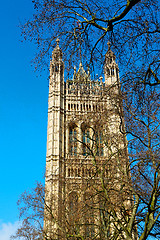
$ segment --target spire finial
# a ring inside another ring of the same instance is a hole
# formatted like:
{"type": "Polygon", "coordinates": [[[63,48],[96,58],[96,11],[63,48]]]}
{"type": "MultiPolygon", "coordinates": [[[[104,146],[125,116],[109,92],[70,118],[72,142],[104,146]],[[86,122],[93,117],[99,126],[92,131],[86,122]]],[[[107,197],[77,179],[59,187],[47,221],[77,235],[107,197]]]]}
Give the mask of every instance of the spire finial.
{"type": "Polygon", "coordinates": [[[59,42],[60,42],[59,38],[56,39],[57,47],[59,47],[59,42]]]}
{"type": "Polygon", "coordinates": [[[111,46],[111,44],[108,40],[107,46],[108,44],[108,50],[110,50],[111,46]]]}
{"type": "Polygon", "coordinates": [[[62,51],[59,46],[59,42],[60,42],[59,38],[56,39],[56,44],[57,44],[52,53],[52,61],[58,62],[56,61],[62,60],[62,55],[63,55],[62,51]]]}

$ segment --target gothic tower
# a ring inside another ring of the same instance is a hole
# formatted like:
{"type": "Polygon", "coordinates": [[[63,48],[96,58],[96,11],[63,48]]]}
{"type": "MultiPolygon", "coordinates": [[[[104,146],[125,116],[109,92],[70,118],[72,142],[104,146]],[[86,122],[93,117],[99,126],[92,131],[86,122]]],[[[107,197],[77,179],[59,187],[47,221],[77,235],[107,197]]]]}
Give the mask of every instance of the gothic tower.
{"type": "MultiPolygon", "coordinates": [[[[57,38],[57,45],[52,54],[52,59],[50,65],[50,79],[49,88],[48,111],[48,120],[47,141],[47,145],[46,168],[46,178],[45,182],[46,190],[46,202],[49,208],[51,208],[53,212],[57,219],[55,220],[60,223],[61,215],[61,210],[62,191],[63,177],[64,177],[63,173],[64,151],[64,65],[62,59],[62,52],[59,46],[59,41],[57,38]]],[[[45,228],[48,228],[49,235],[52,231],[57,233],[57,223],[49,220],[45,222],[45,228]]]]}
{"type": "Polygon", "coordinates": [[[118,197],[116,191],[120,187],[119,182],[121,175],[121,165],[125,166],[127,159],[126,139],[120,131],[120,127],[123,127],[123,122],[120,114],[122,110],[119,98],[119,75],[118,66],[115,61],[115,55],[111,50],[110,43],[108,43],[108,50],[105,56],[104,72],[105,82],[101,79],[91,80],[90,73],[86,73],[81,63],[77,72],[74,68],[73,79],[64,80],[64,64],[62,60],[62,52],[59,46],[59,40],[57,40],[57,45],[53,51],[50,66],[50,79],[49,88],[48,111],[47,151],[46,164],[46,175],[45,186],[46,194],[45,199],[46,203],[44,221],[44,226],[45,234],[53,239],[66,239],[70,237],[73,239],[80,239],[80,235],[87,239],[106,239],[105,234],[109,234],[110,229],[103,225],[104,229],[101,228],[103,222],[107,222],[106,217],[103,213],[108,211],[108,206],[101,200],[104,199],[103,192],[107,183],[107,187],[115,185],[115,191],[109,191],[109,197],[113,196],[114,202],[117,205],[118,197]],[[95,238],[96,235],[100,237],[95,238]]]}

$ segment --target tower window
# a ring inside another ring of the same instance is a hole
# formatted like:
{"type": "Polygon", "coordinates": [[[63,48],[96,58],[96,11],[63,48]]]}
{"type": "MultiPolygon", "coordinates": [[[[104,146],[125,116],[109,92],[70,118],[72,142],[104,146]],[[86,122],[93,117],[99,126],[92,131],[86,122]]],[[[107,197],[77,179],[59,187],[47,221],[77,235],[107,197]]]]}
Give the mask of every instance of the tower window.
{"type": "Polygon", "coordinates": [[[90,135],[89,128],[86,126],[82,126],[82,141],[83,147],[82,145],[83,151],[83,155],[85,156],[90,154],[90,135]]]}
{"type": "Polygon", "coordinates": [[[103,146],[103,136],[101,132],[95,132],[95,145],[96,143],[95,147],[96,155],[99,156],[103,156],[104,155],[103,146]]]}
{"type": "Polygon", "coordinates": [[[58,65],[55,65],[55,72],[58,72],[58,65]]]}
{"type": "Polygon", "coordinates": [[[77,154],[77,132],[76,125],[74,125],[70,127],[69,130],[69,154],[72,155],[76,156],[77,154]]]}
{"type": "Polygon", "coordinates": [[[110,76],[110,69],[107,68],[107,75],[110,76]]]}
{"type": "Polygon", "coordinates": [[[78,172],[76,167],[75,169],[75,177],[79,176],[78,175],[78,172]]]}
{"type": "Polygon", "coordinates": [[[81,177],[81,170],[82,169],[78,168],[78,177],[81,177]]]}
{"type": "Polygon", "coordinates": [[[70,168],[68,168],[68,177],[70,177],[70,168]]]}

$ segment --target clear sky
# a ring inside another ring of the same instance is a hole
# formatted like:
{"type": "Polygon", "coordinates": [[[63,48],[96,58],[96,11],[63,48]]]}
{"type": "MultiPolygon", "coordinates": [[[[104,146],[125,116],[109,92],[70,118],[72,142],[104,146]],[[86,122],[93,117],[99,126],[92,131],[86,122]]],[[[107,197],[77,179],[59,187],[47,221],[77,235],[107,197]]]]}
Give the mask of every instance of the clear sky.
{"type": "Polygon", "coordinates": [[[31,0],[6,0],[1,2],[0,6],[1,10],[0,19],[0,78],[0,160],[1,158],[0,170],[0,240],[9,240],[10,233],[13,233],[17,226],[18,216],[18,212],[16,203],[21,193],[34,187],[36,180],[40,181],[44,181],[46,147],[47,127],[47,106],[48,88],[47,73],[42,73],[42,77],[34,72],[34,67],[31,66],[31,60],[33,59],[36,48],[33,44],[25,42],[21,43],[20,30],[18,25],[27,18],[27,19],[32,15],[33,9],[31,0]]]}
{"type": "Polygon", "coordinates": [[[18,26],[27,19],[31,17],[33,10],[32,0],[1,0],[0,7],[0,94],[0,179],[0,240],[9,240],[9,236],[14,233],[17,228],[19,219],[18,214],[17,201],[21,193],[34,187],[36,181],[44,181],[46,149],[47,129],[48,81],[47,79],[48,73],[42,73],[40,77],[38,73],[34,72],[34,67],[31,66],[31,61],[34,57],[36,50],[36,46],[31,43],[25,42],[21,43],[20,29],[18,26]]]}

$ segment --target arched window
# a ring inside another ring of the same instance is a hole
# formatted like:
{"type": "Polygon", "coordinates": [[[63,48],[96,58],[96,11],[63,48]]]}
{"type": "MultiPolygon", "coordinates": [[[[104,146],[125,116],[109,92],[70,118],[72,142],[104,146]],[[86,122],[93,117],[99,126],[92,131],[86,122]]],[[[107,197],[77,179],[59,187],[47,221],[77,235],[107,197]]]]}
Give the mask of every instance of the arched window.
{"type": "Polygon", "coordinates": [[[59,66],[57,65],[55,65],[55,72],[58,72],[59,70],[59,66]]]}
{"type": "Polygon", "coordinates": [[[68,177],[70,177],[70,168],[68,168],[68,177]]]}
{"type": "Polygon", "coordinates": [[[90,138],[91,140],[90,135],[90,131],[89,126],[88,126],[84,124],[82,126],[82,143],[83,155],[86,156],[90,154],[90,138]]]}
{"type": "Polygon", "coordinates": [[[83,105],[83,109],[85,112],[85,102],[83,105]]]}
{"type": "Polygon", "coordinates": [[[70,126],[69,129],[69,154],[75,156],[77,155],[77,126],[74,124],[70,126]]]}
{"type": "Polygon", "coordinates": [[[101,131],[95,131],[94,136],[95,134],[94,140],[95,138],[95,147],[96,155],[99,156],[104,156],[103,141],[103,135],[101,131]]]}
{"type": "Polygon", "coordinates": [[[88,112],[88,104],[86,104],[86,108],[88,112]]]}
{"type": "Polygon", "coordinates": [[[111,69],[107,68],[107,75],[110,76],[110,70],[111,69]]]}

